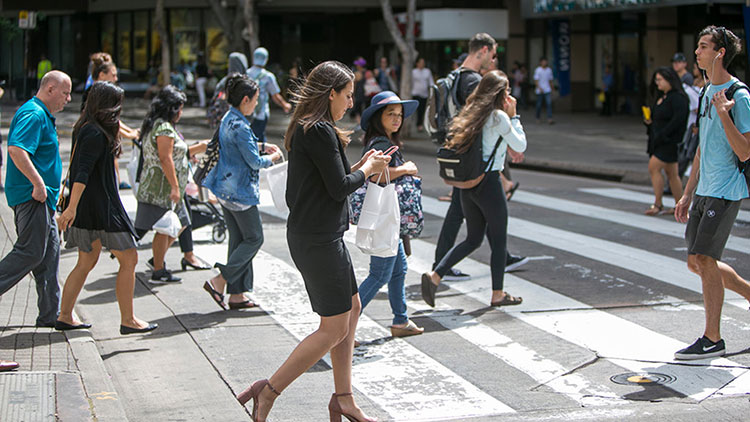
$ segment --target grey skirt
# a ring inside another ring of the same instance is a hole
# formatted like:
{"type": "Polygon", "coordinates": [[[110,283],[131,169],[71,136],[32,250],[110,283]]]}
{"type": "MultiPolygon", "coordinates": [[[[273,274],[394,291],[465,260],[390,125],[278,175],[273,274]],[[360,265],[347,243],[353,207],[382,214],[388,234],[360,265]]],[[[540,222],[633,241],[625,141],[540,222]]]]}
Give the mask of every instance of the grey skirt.
{"type": "MultiPolygon", "coordinates": [[[[169,210],[155,205],[142,202],[138,202],[138,204],[134,226],[139,232],[146,232],[151,230],[153,225],[169,210]]],[[[185,227],[191,224],[191,221],[184,203],[184,199],[178,203],[175,212],[178,216],[182,227],[185,227]]],[[[140,237],[142,235],[138,233],[140,237]]]]}
{"type": "Polygon", "coordinates": [[[136,247],[136,242],[131,233],[127,232],[107,232],[103,230],[91,230],[74,227],[72,226],[65,231],[64,236],[66,243],[65,248],[77,248],[81,251],[86,253],[93,252],[92,243],[98,239],[101,241],[102,246],[110,250],[116,250],[121,251],[130,249],[136,247]]]}

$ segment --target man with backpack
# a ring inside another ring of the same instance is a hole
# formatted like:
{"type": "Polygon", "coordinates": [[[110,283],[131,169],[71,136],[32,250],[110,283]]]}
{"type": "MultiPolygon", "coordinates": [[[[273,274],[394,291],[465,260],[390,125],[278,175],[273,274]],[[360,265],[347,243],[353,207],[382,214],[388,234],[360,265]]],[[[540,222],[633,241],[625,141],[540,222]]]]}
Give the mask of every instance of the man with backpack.
{"type": "Polygon", "coordinates": [[[289,113],[292,108],[291,104],[285,101],[280,94],[281,90],[274,74],[264,68],[267,63],[269,55],[268,50],[262,47],[258,47],[253,53],[253,66],[246,71],[246,74],[259,85],[259,96],[257,105],[253,114],[251,124],[252,130],[258,139],[259,143],[265,142],[265,136],[266,128],[270,114],[269,99],[271,99],[278,105],[283,108],[285,113],[289,113]]]}
{"type": "MultiPolygon", "coordinates": [[[[431,112],[438,114],[450,113],[451,118],[455,116],[482,79],[480,71],[489,69],[496,58],[496,42],[488,33],[477,33],[469,40],[469,54],[458,69],[454,70],[448,77],[437,82],[445,85],[445,101],[440,101],[431,112]]],[[[455,186],[452,190],[451,202],[444,220],[435,250],[435,260],[432,265],[433,270],[442,259],[455,244],[459,231],[464,219],[460,198],[461,190],[455,186]]],[[[435,125],[425,122],[427,126],[437,127],[437,131],[433,135],[441,146],[445,142],[446,129],[451,123],[445,119],[435,125]]],[[[528,262],[528,258],[513,255],[506,253],[506,271],[511,271],[528,262]]],[[[442,279],[448,281],[469,280],[470,276],[453,267],[442,279]]]]}
{"type": "Polygon", "coordinates": [[[705,88],[699,104],[699,146],[695,157],[692,171],[683,196],[676,205],[675,218],[681,222],[687,222],[686,237],[688,248],[688,268],[701,277],[706,318],[704,334],[691,345],[675,353],[675,359],[691,360],[722,356],[727,352],[720,333],[720,323],[725,287],[750,300],[750,283],[743,279],[728,265],[720,260],[732,227],[739,210],[742,199],[749,196],[747,165],[750,158],[750,94],[747,87],[730,74],[726,69],[741,48],[741,40],[725,27],[708,26],[700,32],[696,52],[698,66],[705,71],[710,84],[705,88]]]}

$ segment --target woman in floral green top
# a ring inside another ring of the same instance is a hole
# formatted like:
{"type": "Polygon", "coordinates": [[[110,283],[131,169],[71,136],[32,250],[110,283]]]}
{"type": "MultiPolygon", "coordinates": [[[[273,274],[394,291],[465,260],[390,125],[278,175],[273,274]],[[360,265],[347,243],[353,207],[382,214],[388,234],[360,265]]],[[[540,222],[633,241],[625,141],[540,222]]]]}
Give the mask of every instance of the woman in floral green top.
{"type": "MultiPolygon", "coordinates": [[[[182,136],[174,127],[181,117],[186,95],[170,84],[162,89],[152,103],[149,112],[141,127],[142,167],[139,178],[140,184],[136,192],[138,203],[135,225],[136,232],[141,238],[172,207],[179,217],[183,229],[190,224],[190,218],[182,198],[188,181],[188,159],[192,155],[205,151],[207,142],[200,142],[189,147],[182,136]]],[[[181,281],[165,268],[164,259],[166,252],[175,239],[157,232],[152,243],[154,269],[150,280],[161,282],[174,282],[181,281]]]]}

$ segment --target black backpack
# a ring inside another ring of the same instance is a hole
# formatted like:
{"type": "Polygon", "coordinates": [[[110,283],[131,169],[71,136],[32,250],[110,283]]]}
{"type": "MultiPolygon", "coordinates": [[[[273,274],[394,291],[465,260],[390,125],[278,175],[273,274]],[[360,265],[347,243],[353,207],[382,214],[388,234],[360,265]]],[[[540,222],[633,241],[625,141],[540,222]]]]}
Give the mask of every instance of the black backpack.
{"type": "MultiPolygon", "coordinates": [[[[748,191],[750,194],[750,160],[742,161],[735,154],[735,159],[739,172],[744,176],[748,191]]],[[[744,83],[740,81],[735,81],[727,90],[725,94],[727,99],[731,101],[736,91],[743,89],[750,93],[750,88],[744,83]]],[[[702,103],[707,89],[707,87],[704,87],[701,92],[699,101],[698,114],[699,118],[696,122],[696,127],[698,127],[700,119],[702,103]]],[[[728,114],[734,123],[734,117],[731,109],[728,114]]]]}
{"type": "Polygon", "coordinates": [[[459,68],[452,71],[445,77],[437,80],[430,88],[430,92],[425,111],[425,128],[435,143],[442,145],[446,140],[451,121],[460,109],[457,97],[457,92],[460,76],[466,69],[459,68]]]}
{"type": "Polygon", "coordinates": [[[485,162],[482,155],[482,144],[483,136],[481,131],[480,133],[468,149],[462,152],[444,146],[439,149],[437,153],[437,160],[439,167],[439,174],[447,184],[462,189],[470,189],[478,185],[483,179],[487,171],[494,162],[496,152],[503,138],[500,136],[497,141],[490,156],[489,161],[485,162]]]}

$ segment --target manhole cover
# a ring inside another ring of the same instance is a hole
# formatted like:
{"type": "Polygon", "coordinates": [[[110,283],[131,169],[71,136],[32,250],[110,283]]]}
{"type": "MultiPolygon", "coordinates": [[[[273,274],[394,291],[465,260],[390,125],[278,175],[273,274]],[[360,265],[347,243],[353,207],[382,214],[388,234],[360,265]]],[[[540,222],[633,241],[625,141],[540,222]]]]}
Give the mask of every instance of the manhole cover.
{"type": "Polygon", "coordinates": [[[629,373],[625,373],[612,376],[610,379],[613,383],[624,385],[665,385],[674,382],[676,378],[670,375],[658,373],[642,373],[633,372],[629,373]]]}

